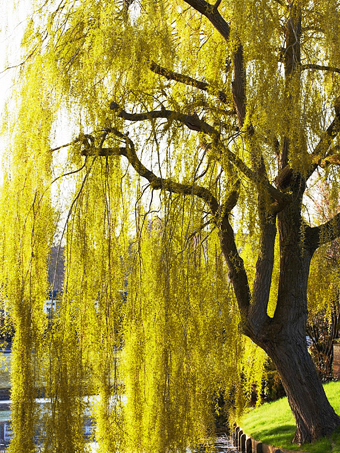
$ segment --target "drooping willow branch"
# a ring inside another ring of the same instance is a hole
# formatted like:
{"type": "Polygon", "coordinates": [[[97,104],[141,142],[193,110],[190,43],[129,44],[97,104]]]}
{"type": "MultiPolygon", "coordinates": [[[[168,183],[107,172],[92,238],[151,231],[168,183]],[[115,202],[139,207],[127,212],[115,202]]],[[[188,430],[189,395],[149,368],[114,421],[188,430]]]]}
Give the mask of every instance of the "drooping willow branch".
{"type": "MultiPolygon", "coordinates": [[[[152,171],[146,168],[138,158],[133,141],[125,134],[113,127],[105,129],[104,133],[105,137],[111,133],[116,136],[125,141],[126,147],[94,147],[95,138],[89,135],[84,139],[84,137],[79,138],[74,142],[82,142],[84,148],[80,153],[85,156],[123,156],[127,158],[129,162],[138,174],[148,180],[149,186],[152,190],[163,190],[174,193],[185,195],[194,195],[206,202],[210,209],[213,218],[213,222],[218,226],[220,233],[222,250],[226,258],[230,273],[230,277],[233,283],[240,310],[244,319],[245,319],[250,302],[250,294],[247,275],[244,266],[243,261],[239,254],[235,241],[234,232],[229,220],[229,215],[231,211],[236,205],[239,197],[240,181],[238,180],[227,197],[224,203],[220,205],[209,189],[195,184],[184,184],[176,182],[168,178],[164,179],[156,176],[152,171]]],[[[100,143],[103,144],[103,138],[100,143]]]]}

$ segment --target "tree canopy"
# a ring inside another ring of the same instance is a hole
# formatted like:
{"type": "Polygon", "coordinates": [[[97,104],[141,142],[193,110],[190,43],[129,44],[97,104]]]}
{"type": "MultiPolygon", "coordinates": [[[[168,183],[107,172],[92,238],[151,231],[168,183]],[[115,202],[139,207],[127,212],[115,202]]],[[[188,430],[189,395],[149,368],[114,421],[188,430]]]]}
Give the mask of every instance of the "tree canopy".
{"type": "MultiPolygon", "coordinates": [[[[277,366],[297,423],[296,442],[306,442],[331,432],[340,421],[328,403],[309,356],[305,339],[308,275],[313,254],[322,262],[323,247],[340,236],[340,216],[337,212],[339,172],[340,70],[340,1],[218,0],[214,5],[202,0],[47,1],[36,2],[23,39],[18,75],[3,127],[8,142],[1,195],[2,304],[9,309],[15,326],[12,373],[13,452],[35,451],[36,426],[46,451],[87,451],[83,435],[84,414],[88,408],[88,395],[97,395],[92,410],[100,451],[184,451],[189,446],[212,442],[214,402],[221,392],[232,399],[230,405],[235,417],[244,404],[244,394],[262,380],[262,366],[268,354],[277,366]],[[55,311],[48,319],[42,312],[49,288],[47,265],[52,245],[58,244],[65,257],[64,291],[57,298],[55,311]],[[319,192],[326,183],[329,218],[320,220],[316,207],[325,202],[319,192]],[[40,410],[36,398],[41,390],[51,401],[46,410],[40,410]]],[[[310,297],[311,308],[321,303],[310,297]]],[[[310,293],[318,282],[312,279],[310,293]]]]}

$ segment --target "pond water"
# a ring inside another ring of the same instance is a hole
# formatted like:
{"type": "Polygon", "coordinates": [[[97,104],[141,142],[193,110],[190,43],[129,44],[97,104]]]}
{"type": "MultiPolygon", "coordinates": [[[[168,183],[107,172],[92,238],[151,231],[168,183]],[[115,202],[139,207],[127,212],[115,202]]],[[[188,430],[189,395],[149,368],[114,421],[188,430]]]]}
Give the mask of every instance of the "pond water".
{"type": "MultiPolygon", "coordinates": [[[[9,444],[12,434],[10,427],[10,422],[11,412],[10,408],[11,400],[8,399],[4,400],[0,400],[0,452],[6,450],[6,448],[9,444]]],[[[10,388],[10,353],[0,353],[0,392],[10,388]]],[[[90,417],[90,411],[89,407],[98,400],[98,396],[85,396],[84,399],[85,404],[88,408],[84,414],[87,419],[85,426],[84,434],[87,438],[91,439],[92,429],[93,429],[90,417]]],[[[235,449],[227,436],[222,436],[217,438],[215,443],[216,453],[237,453],[237,450],[235,449]]],[[[98,449],[98,444],[95,442],[88,442],[89,449],[92,453],[96,453],[98,449]]],[[[46,398],[40,398],[35,401],[43,407],[51,401],[46,398]]],[[[114,403],[115,397],[112,397],[112,403],[114,403]]],[[[196,453],[189,450],[186,453],[196,453]]]]}

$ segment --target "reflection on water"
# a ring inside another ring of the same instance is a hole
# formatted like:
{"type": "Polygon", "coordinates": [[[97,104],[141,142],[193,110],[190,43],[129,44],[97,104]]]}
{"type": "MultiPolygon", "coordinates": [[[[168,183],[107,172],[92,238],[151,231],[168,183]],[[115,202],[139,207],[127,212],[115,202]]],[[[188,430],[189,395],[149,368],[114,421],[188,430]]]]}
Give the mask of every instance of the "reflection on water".
{"type": "MultiPolygon", "coordinates": [[[[11,400],[2,400],[0,403],[0,453],[6,450],[10,442],[12,435],[10,420],[11,416],[11,408],[10,410],[11,400]]],[[[96,452],[97,450],[97,443],[93,442],[94,436],[94,425],[91,416],[91,408],[98,400],[99,396],[95,395],[93,396],[84,396],[83,399],[85,407],[84,412],[84,437],[88,442],[88,447],[89,451],[96,452]]],[[[51,400],[47,398],[39,398],[34,401],[40,405],[42,414],[45,410],[49,410],[51,400]]],[[[110,404],[115,404],[118,399],[117,395],[110,398],[110,404]]],[[[36,443],[39,443],[37,435],[36,443]]]]}
{"type": "MultiPolygon", "coordinates": [[[[5,452],[10,442],[12,435],[11,427],[10,423],[11,413],[10,407],[11,401],[9,398],[10,380],[10,358],[11,354],[6,351],[6,353],[0,351],[0,453],[5,452]]],[[[98,444],[93,441],[94,437],[94,426],[91,417],[91,407],[97,402],[99,397],[95,395],[93,396],[87,396],[83,397],[85,409],[84,414],[85,418],[84,429],[84,437],[88,440],[87,447],[89,452],[96,453],[98,449],[98,444]]],[[[216,438],[215,449],[216,453],[237,453],[237,451],[232,445],[226,436],[216,438]]],[[[52,402],[47,398],[40,398],[35,400],[41,406],[42,411],[47,410],[49,405],[52,402]]],[[[111,399],[110,404],[114,405],[119,398],[114,396],[111,399]]],[[[191,452],[188,448],[187,453],[195,453],[197,452],[191,452]]],[[[124,396],[118,397],[124,401],[124,396]]],[[[201,453],[200,449],[197,453],[201,453]]]]}
{"type": "MultiPolygon", "coordinates": [[[[9,406],[10,401],[0,402],[0,453],[6,450],[11,440],[13,433],[12,433],[10,420],[11,412],[7,407],[3,410],[4,406],[9,406]]],[[[86,418],[84,425],[84,437],[88,440],[89,444],[88,445],[93,453],[96,451],[96,443],[92,442],[94,435],[94,428],[92,422],[90,418],[86,418]]]]}
{"type": "MultiPolygon", "coordinates": [[[[0,401],[0,453],[5,452],[10,442],[12,435],[10,424],[10,410],[1,410],[3,405],[0,401]]],[[[85,422],[84,429],[84,437],[88,440],[87,447],[89,452],[94,453],[98,452],[98,444],[93,441],[94,434],[93,430],[93,426],[90,418],[87,418],[85,422]]],[[[215,447],[215,453],[237,453],[237,450],[232,445],[228,437],[224,436],[216,438],[215,447]]],[[[203,453],[204,450],[200,450],[196,452],[191,452],[188,448],[187,453],[203,453]]],[[[4,403],[8,404],[9,402],[4,402],[4,403]]]]}

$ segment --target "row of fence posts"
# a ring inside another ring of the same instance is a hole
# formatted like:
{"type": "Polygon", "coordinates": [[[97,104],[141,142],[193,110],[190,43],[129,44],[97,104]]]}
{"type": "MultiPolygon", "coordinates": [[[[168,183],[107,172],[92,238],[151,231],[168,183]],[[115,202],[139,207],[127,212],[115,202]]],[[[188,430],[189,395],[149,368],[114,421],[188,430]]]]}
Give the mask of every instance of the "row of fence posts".
{"type": "Polygon", "coordinates": [[[284,453],[281,449],[270,446],[262,443],[253,439],[244,433],[242,429],[238,426],[234,424],[234,429],[232,434],[232,438],[233,444],[239,452],[244,453],[284,453]]]}

